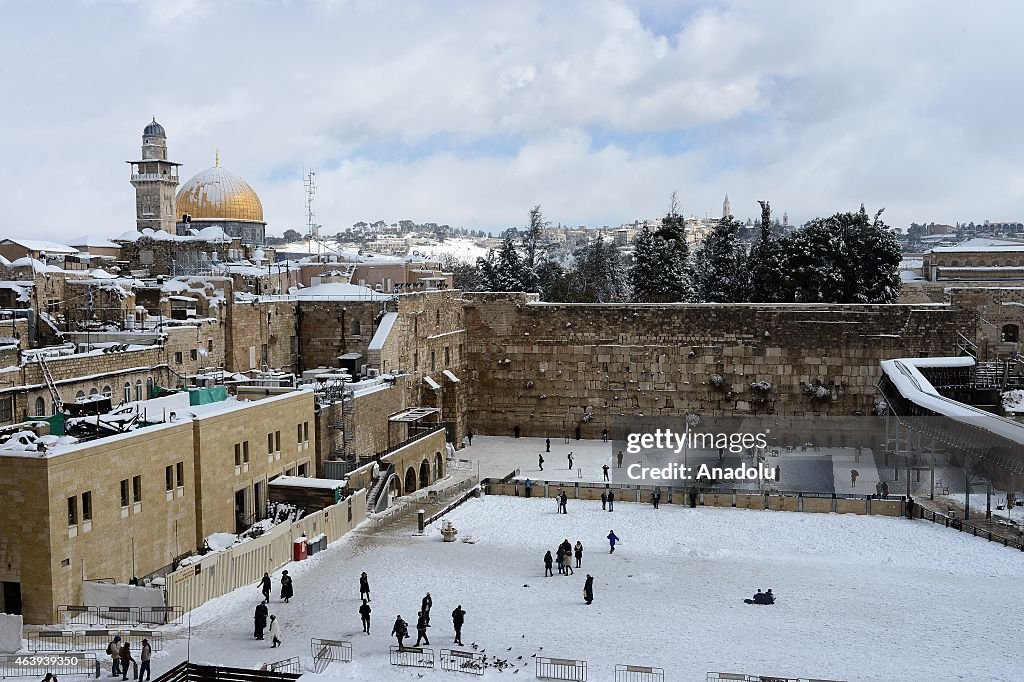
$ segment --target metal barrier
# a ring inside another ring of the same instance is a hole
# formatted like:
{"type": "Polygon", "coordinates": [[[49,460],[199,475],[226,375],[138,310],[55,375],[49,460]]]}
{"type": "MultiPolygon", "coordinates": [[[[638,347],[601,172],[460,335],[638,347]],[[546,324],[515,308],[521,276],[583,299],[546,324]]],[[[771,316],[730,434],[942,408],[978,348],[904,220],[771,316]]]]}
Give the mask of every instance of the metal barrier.
{"type": "Polygon", "coordinates": [[[665,678],[664,669],[655,667],[631,665],[617,664],[615,667],[615,682],[664,682],[665,678]]]}
{"type": "Polygon", "coordinates": [[[409,667],[434,668],[434,653],[432,649],[415,647],[399,647],[393,644],[390,648],[390,665],[409,667]]]}
{"type": "Polygon", "coordinates": [[[707,682],[712,682],[720,680],[727,680],[739,682],[838,682],[838,681],[813,678],[795,678],[783,676],[774,676],[752,675],[733,673],[707,672],[707,682]]]}
{"type": "Polygon", "coordinates": [[[352,646],[350,641],[311,638],[311,651],[314,662],[315,672],[320,673],[333,661],[346,662],[352,662],[352,646]]]}
{"type": "Polygon", "coordinates": [[[0,678],[13,677],[41,677],[49,673],[59,676],[80,675],[100,676],[100,664],[95,654],[87,653],[63,653],[61,654],[29,655],[0,655],[0,678]]]}
{"type": "MultiPolygon", "coordinates": [[[[946,528],[952,528],[961,532],[970,532],[976,537],[985,537],[988,541],[999,543],[1006,547],[1024,551],[1024,534],[1018,532],[1016,539],[1004,534],[994,533],[989,529],[985,529],[953,516],[936,512],[917,505],[915,516],[940,524],[944,524],[946,528]]],[[[1007,532],[1013,532],[1012,528],[1007,528],[1007,532]]]]}
{"type": "Polygon", "coordinates": [[[260,669],[261,671],[274,672],[281,672],[297,674],[301,674],[301,665],[298,657],[292,657],[278,661],[264,664],[260,669]]]}
{"type": "Polygon", "coordinates": [[[536,678],[562,680],[576,682],[587,682],[587,662],[579,660],[536,657],[536,678]]]}
{"type": "Polygon", "coordinates": [[[441,649],[441,669],[447,671],[461,672],[479,675],[483,675],[486,664],[486,658],[485,654],[472,651],[466,651],[450,649],[441,649]]]}
{"type": "Polygon", "coordinates": [[[154,652],[162,650],[163,635],[160,631],[146,630],[51,630],[31,631],[27,633],[29,652],[57,652],[105,650],[107,646],[114,636],[120,636],[123,640],[138,642],[145,638],[154,652]]]}
{"type": "Polygon", "coordinates": [[[201,665],[183,661],[155,679],[153,682],[292,682],[301,677],[301,673],[293,673],[278,671],[247,669],[218,666],[201,665]]]}
{"type": "Polygon", "coordinates": [[[102,606],[58,605],[58,619],[62,624],[93,626],[99,626],[115,623],[127,626],[158,625],[180,623],[184,613],[183,607],[177,606],[102,606]]]}

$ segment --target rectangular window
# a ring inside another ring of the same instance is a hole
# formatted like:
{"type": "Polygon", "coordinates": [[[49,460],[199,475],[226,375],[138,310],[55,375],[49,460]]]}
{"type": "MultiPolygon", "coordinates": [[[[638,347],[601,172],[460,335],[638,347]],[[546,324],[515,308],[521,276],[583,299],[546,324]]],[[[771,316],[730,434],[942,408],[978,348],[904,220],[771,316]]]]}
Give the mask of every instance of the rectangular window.
{"type": "Polygon", "coordinates": [[[250,460],[249,456],[249,452],[248,441],[244,441],[242,444],[242,461],[247,464],[250,460]]]}
{"type": "Polygon", "coordinates": [[[241,444],[237,442],[234,446],[234,466],[241,466],[241,444]]]}
{"type": "Polygon", "coordinates": [[[213,339],[209,339],[207,343],[207,351],[212,354],[214,350],[214,343],[213,339]]]}
{"type": "Polygon", "coordinates": [[[191,349],[190,352],[190,360],[195,361],[196,361],[198,357],[198,353],[197,349],[191,349]]]}
{"type": "Polygon", "coordinates": [[[303,477],[308,477],[308,464],[299,464],[298,467],[298,476],[303,477]]]}
{"type": "Polygon", "coordinates": [[[120,483],[120,499],[121,507],[124,508],[128,507],[130,503],[129,496],[129,479],[123,479],[120,483]]]}
{"type": "Polygon", "coordinates": [[[301,446],[303,440],[302,435],[302,424],[297,424],[297,443],[301,446]]]}
{"type": "Polygon", "coordinates": [[[184,487],[184,462],[178,462],[176,465],[177,487],[181,488],[184,487]]]}
{"type": "Polygon", "coordinates": [[[309,439],[309,422],[307,421],[303,423],[303,441],[308,443],[309,439]]]}
{"type": "Polygon", "coordinates": [[[268,454],[273,454],[274,450],[274,439],[272,433],[267,433],[267,450],[268,454]]]}
{"type": "Polygon", "coordinates": [[[285,475],[288,476],[294,476],[295,474],[295,470],[294,468],[290,468],[285,471],[285,475]]]}
{"type": "Polygon", "coordinates": [[[281,433],[279,430],[275,432],[275,452],[281,452],[281,433]]]}
{"type": "Polygon", "coordinates": [[[173,490],[174,486],[174,474],[172,465],[167,465],[165,468],[165,490],[169,492],[173,490]]]}
{"type": "Polygon", "coordinates": [[[266,366],[269,362],[268,344],[261,344],[261,363],[266,366]]]}
{"type": "Polygon", "coordinates": [[[430,353],[430,365],[431,371],[435,371],[436,368],[435,363],[435,352],[432,350],[430,353]]]}
{"type": "Polygon", "coordinates": [[[413,357],[414,363],[414,370],[418,370],[418,351],[414,351],[413,357]]]}
{"type": "Polygon", "coordinates": [[[182,364],[182,354],[180,351],[176,352],[175,352],[174,356],[176,365],[177,364],[182,364]]]}
{"type": "Polygon", "coordinates": [[[444,363],[445,367],[450,366],[450,348],[446,345],[444,348],[444,363]]]}
{"type": "Polygon", "coordinates": [[[82,492],[82,518],[83,522],[91,522],[92,518],[92,502],[91,491],[82,492]]]}
{"type": "Polygon", "coordinates": [[[142,492],[141,475],[132,477],[133,501],[137,503],[142,501],[142,492]]]}
{"type": "Polygon", "coordinates": [[[78,523],[78,507],[77,496],[67,497],[68,526],[76,526],[78,523]]]}

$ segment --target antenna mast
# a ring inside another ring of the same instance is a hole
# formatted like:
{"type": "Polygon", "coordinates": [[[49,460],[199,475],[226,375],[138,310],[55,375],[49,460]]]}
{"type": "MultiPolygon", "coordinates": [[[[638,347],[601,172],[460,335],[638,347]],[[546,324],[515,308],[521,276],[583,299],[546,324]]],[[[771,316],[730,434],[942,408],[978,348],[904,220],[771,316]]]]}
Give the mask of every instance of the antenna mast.
{"type": "Polygon", "coordinates": [[[305,200],[306,224],[308,239],[311,240],[315,239],[318,244],[317,254],[320,255],[321,249],[319,230],[320,225],[315,223],[314,201],[316,190],[316,175],[315,171],[311,170],[304,176],[305,200]]]}

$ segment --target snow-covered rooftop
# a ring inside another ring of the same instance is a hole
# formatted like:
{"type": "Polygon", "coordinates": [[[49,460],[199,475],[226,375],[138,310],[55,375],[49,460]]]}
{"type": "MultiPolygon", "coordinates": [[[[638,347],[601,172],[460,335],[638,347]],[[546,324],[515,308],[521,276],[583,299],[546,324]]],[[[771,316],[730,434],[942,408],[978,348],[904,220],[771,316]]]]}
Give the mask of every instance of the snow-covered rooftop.
{"type": "Polygon", "coordinates": [[[972,252],[1011,252],[1024,251],[1024,241],[987,238],[973,238],[952,246],[942,246],[931,249],[928,253],[949,253],[972,252]]]}
{"type": "Polygon", "coordinates": [[[294,294],[286,296],[265,296],[260,298],[264,300],[290,299],[297,300],[351,300],[382,301],[391,299],[389,295],[377,292],[368,287],[346,283],[332,282],[317,285],[296,290],[294,294]]]}
{"type": "Polygon", "coordinates": [[[21,246],[28,250],[35,251],[42,251],[48,254],[73,254],[79,252],[75,248],[66,244],[43,240],[7,239],[3,241],[21,246]]]}

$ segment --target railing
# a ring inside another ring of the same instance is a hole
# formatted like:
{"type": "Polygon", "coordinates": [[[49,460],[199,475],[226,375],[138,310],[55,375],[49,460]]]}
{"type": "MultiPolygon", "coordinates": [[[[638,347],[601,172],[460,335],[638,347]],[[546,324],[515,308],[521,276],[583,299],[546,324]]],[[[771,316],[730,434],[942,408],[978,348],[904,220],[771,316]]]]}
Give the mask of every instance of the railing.
{"type": "Polygon", "coordinates": [[[127,625],[158,625],[180,623],[184,612],[181,606],[144,606],[138,607],[108,606],[58,605],[58,621],[63,624],[95,626],[107,624],[111,622],[127,625]]]}
{"type": "Polygon", "coordinates": [[[154,680],[154,682],[288,682],[300,678],[300,673],[280,672],[195,664],[188,661],[184,661],[154,680]]]}
{"type": "Polygon", "coordinates": [[[664,682],[665,678],[664,669],[656,667],[616,664],[614,682],[664,682]]]}
{"type": "Polygon", "coordinates": [[[478,496],[479,486],[474,478],[460,483],[458,487],[460,492],[465,491],[459,498],[439,511],[429,517],[425,521],[425,526],[429,525],[441,518],[474,497],[478,496]]]}
{"type": "Polygon", "coordinates": [[[750,675],[734,673],[708,672],[706,677],[707,682],[714,682],[720,680],[727,680],[739,682],[837,682],[839,681],[812,678],[796,678],[781,676],[750,675]]]}
{"type": "Polygon", "coordinates": [[[441,670],[467,673],[479,675],[483,675],[486,667],[486,655],[475,651],[467,651],[451,649],[441,649],[441,670]]]}
{"type": "Polygon", "coordinates": [[[446,429],[445,424],[438,424],[433,428],[420,432],[397,444],[390,447],[375,455],[378,460],[424,438],[446,429]]]}
{"type": "Polygon", "coordinates": [[[390,648],[390,665],[409,667],[434,668],[434,653],[432,649],[416,647],[400,647],[393,644],[390,648]]]}
{"type": "Polygon", "coordinates": [[[87,653],[64,653],[62,654],[36,655],[0,655],[0,678],[15,677],[34,677],[38,678],[50,673],[59,676],[100,676],[100,664],[95,654],[87,653]]]}
{"type": "Polygon", "coordinates": [[[313,638],[311,641],[311,651],[314,662],[314,668],[317,673],[321,673],[332,662],[352,662],[352,647],[351,642],[343,640],[332,640],[313,638]]]}
{"type": "Polygon", "coordinates": [[[115,635],[127,641],[147,639],[152,651],[161,651],[163,647],[163,635],[160,631],[148,630],[104,630],[49,630],[31,631],[27,633],[29,652],[59,652],[104,650],[115,635]]]}
{"type": "Polygon", "coordinates": [[[447,463],[447,467],[449,471],[467,470],[471,471],[474,467],[472,460],[467,460],[455,458],[448,458],[447,463]]]}
{"type": "Polygon", "coordinates": [[[551,679],[575,682],[587,682],[587,662],[581,660],[538,657],[536,659],[536,678],[551,679]]]}
{"type": "Polygon", "coordinates": [[[952,528],[961,532],[968,532],[977,537],[982,537],[991,542],[999,543],[1006,547],[1024,551],[1024,535],[1019,532],[1015,539],[1003,534],[993,533],[992,530],[983,528],[953,516],[937,512],[918,506],[915,510],[915,516],[934,523],[943,524],[948,528],[952,528]]]}
{"type": "Polygon", "coordinates": [[[274,672],[281,672],[297,674],[301,674],[301,665],[298,657],[292,657],[278,661],[264,664],[260,669],[261,671],[274,672]]]}

